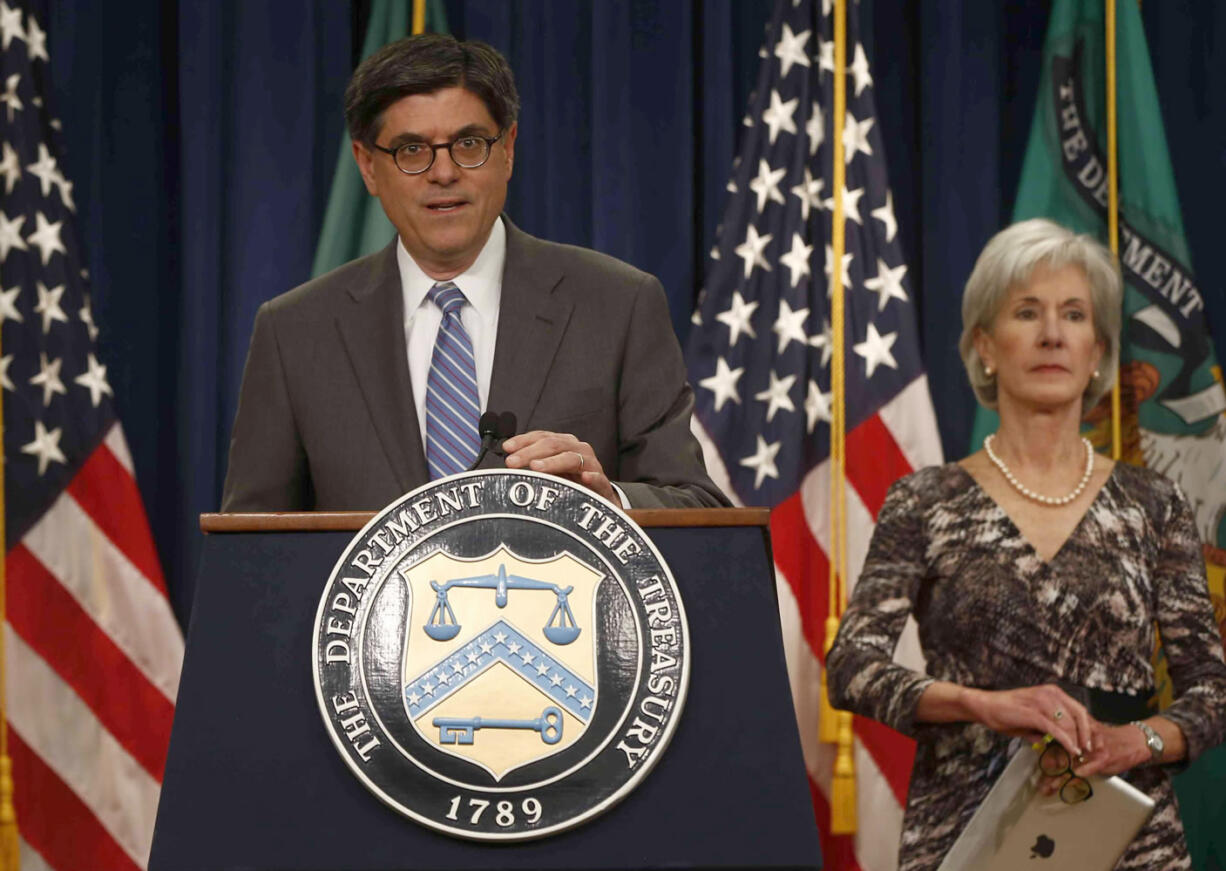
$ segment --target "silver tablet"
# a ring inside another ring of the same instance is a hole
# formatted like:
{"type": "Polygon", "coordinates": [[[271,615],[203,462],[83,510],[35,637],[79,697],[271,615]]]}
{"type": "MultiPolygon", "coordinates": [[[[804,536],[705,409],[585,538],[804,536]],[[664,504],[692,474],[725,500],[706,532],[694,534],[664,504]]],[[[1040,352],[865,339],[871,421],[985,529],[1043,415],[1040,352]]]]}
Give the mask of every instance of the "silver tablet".
{"type": "Polygon", "coordinates": [[[1110,871],[1152,813],[1155,801],[1119,777],[1089,777],[1093,792],[1088,799],[1069,805],[1057,795],[1045,796],[1038,789],[1042,776],[1038,766],[1039,754],[1026,745],[1016,753],[938,869],[942,871],[1110,871]]]}

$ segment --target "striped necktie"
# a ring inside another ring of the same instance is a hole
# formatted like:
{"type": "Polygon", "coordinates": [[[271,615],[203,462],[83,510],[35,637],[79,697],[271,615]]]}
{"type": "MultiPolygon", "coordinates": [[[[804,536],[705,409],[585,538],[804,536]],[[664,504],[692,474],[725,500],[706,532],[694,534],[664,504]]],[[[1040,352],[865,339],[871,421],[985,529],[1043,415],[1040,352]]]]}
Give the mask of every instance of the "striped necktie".
{"type": "Polygon", "coordinates": [[[461,321],[460,312],[466,301],[465,295],[451,282],[435,284],[428,293],[428,298],[442,310],[443,316],[437,335],[427,381],[426,400],[426,456],[432,480],[465,471],[476,458],[480,444],[478,425],[480,410],[474,353],[471,340],[461,321]]]}

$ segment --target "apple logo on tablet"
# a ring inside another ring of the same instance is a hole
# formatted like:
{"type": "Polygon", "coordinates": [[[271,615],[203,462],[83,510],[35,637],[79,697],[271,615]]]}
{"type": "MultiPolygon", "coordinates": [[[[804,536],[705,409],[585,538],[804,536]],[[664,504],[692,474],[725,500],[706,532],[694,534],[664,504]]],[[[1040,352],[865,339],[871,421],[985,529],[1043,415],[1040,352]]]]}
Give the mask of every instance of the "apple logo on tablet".
{"type": "Polygon", "coordinates": [[[1054,851],[1055,844],[1053,840],[1044,835],[1040,834],[1032,848],[1031,859],[1038,857],[1046,859],[1051,857],[1054,851]]]}

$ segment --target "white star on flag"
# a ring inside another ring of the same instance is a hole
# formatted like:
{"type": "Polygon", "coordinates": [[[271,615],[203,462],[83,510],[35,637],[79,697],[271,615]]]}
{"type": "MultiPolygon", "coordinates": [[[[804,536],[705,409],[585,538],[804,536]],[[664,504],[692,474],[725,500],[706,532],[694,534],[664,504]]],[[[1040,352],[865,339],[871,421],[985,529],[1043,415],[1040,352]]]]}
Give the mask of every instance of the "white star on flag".
{"type": "Polygon", "coordinates": [[[780,476],[775,463],[775,458],[780,449],[782,442],[767,443],[761,435],[757,435],[757,448],[754,454],[739,461],[741,466],[755,470],[755,489],[760,488],[764,479],[768,477],[776,479],[780,476]]]}
{"type": "Polygon", "coordinates": [[[905,302],[909,299],[902,287],[902,279],[907,270],[906,264],[902,264],[891,270],[883,259],[878,258],[878,277],[864,280],[864,285],[867,289],[877,292],[879,297],[877,307],[879,312],[884,309],[890,298],[900,299],[905,302]]]}
{"type": "Polygon", "coordinates": [[[771,91],[771,102],[769,108],[763,112],[762,121],[769,127],[769,140],[773,145],[780,129],[792,134],[798,132],[793,117],[800,98],[794,98],[786,102],[782,101],[777,91],[771,91]]]}
{"type": "Polygon", "coordinates": [[[776,413],[781,409],[789,411],[795,411],[795,405],[788,394],[797,377],[794,373],[780,379],[772,369],[769,373],[769,385],[767,389],[756,394],[754,398],[767,403],[766,422],[771,422],[776,413]]]}
{"type": "Polygon", "coordinates": [[[789,269],[791,280],[791,287],[795,288],[803,277],[808,277],[811,273],[809,261],[813,250],[813,246],[804,244],[804,240],[799,233],[794,233],[791,250],[780,257],[780,262],[789,269]]]}
{"type": "Polygon", "coordinates": [[[733,296],[729,309],[716,315],[718,321],[727,325],[731,332],[729,340],[729,348],[734,347],[743,332],[751,338],[756,338],[756,332],[752,326],[751,319],[759,304],[757,301],[746,302],[738,290],[733,296]]]}
{"type": "Polygon", "coordinates": [[[0,387],[15,392],[16,388],[8,376],[8,369],[14,358],[13,353],[0,357],[0,387]]]}
{"type": "Polygon", "coordinates": [[[10,6],[6,3],[0,3],[0,43],[0,47],[7,51],[13,39],[26,40],[26,35],[21,23],[22,10],[19,6],[15,8],[10,6]]]}
{"type": "Polygon", "coordinates": [[[867,57],[862,44],[857,42],[855,49],[853,63],[847,70],[854,75],[855,86],[854,90],[856,98],[860,96],[864,88],[871,85],[873,81],[870,72],[867,57]]]}
{"type": "Polygon", "coordinates": [[[849,165],[857,153],[862,153],[871,156],[873,152],[868,139],[868,134],[875,121],[874,117],[869,117],[862,121],[857,121],[849,110],[846,117],[843,135],[844,155],[845,163],[849,165]]]}
{"type": "MultiPolygon", "coordinates": [[[[827,286],[827,296],[830,296],[831,290],[833,255],[832,245],[827,244],[825,247],[825,263],[824,268],[827,286]]],[[[842,266],[841,270],[842,280],[842,285],[846,289],[851,287],[850,266],[854,256],[852,252],[845,252],[842,257],[842,266]]]]}
{"type": "Polygon", "coordinates": [[[0,264],[6,260],[10,251],[14,249],[21,250],[28,250],[25,240],[21,237],[20,233],[26,217],[22,215],[10,220],[4,213],[0,212],[0,264]]]}
{"type": "Polygon", "coordinates": [[[25,167],[27,172],[39,179],[41,196],[47,197],[58,176],[58,170],[57,163],[44,143],[40,143],[38,149],[38,161],[25,167]]]}
{"type": "Polygon", "coordinates": [[[66,249],[61,239],[62,220],[52,223],[48,222],[43,213],[40,211],[35,214],[36,224],[36,231],[26,238],[26,242],[39,248],[42,263],[45,267],[53,254],[57,251],[66,255],[66,249]]]}
{"type": "Polygon", "coordinates": [[[794,34],[789,25],[784,22],[780,39],[773,54],[781,61],[781,76],[786,77],[793,64],[808,68],[811,65],[805,50],[805,46],[811,34],[811,30],[805,30],[798,34],[794,34]]]}
{"type": "Polygon", "coordinates": [[[818,36],[818,50],[817,54],[819,62],[819,73],[829,72],[833,73],[835,69],[834,58],[834,45],[833,41],[822,40],[820,33],[818,36]]]}
{"type": "Polygon", "coordinates": [[[60,301],[65,291],[65,284],[49,289],[41,282],[37,282],[38,302],[34,308],[35,314],[42,314],[43,335],[49,334],[52,321],[57,321],[67,323],[68,319],[60,305],[60,301]]]}
{"type": "Polygon", "coordinates": [[[715,374],[699,381],[700,386],[712,391],[714,395],[714,407],[717,412],[721,410],[726,402],[730,400],[739,405],[741,401],[737,387],[737,383],[744,371],[744,366],[733,369],[729,367],[724,357],[717,358],[715,374]]]}
{"type": "Polygon", "coordinates": [[[751,224],[747,226],[746,240],[733,251],[744,260],[744,278],[749,278],[755,266],[759,266],[766,271],[772,271],[770,264],[762,255],[766,247],[774,237],[770,234],[759,235],[755,226],[751,224]]]}
{"type": "Polygon", "coordinates": [[[804,180],[791,188],[790,192],[800,200],[801,208],[801,220],[805,222],[809,220],[810,208],[820,210],[822,206],[821,191],[824,185],[824,179],[813,177],[807,165],[803,170],[804,180]]]}
{"type": "Polygon", "coordinates": [[[803,322],[808,318],[809,308],[803,308],[793,311],[785,298],[780,303],[780,310],[772,330],[780,337],[776,353],[781,355],[793,340],[805,346],[808,338],[803,322]]]}
{"type": "Polygon", "coordinates": [[[806,124],[805,130],[809,141],[809,156],[815,155],[817,150],[824,141],[825,134],[824,123],[824,113],[820,104],[814,101],[812,105],[812,109],[809,120],[806,124]]]}
{"type": "Polygon", "coordinates": [[[38,457],[38,472],[40,477],[44,474],[48,465],[53,461],[65,465],[67,461],[59,446],[59,442],[62,435],[62,427],[47,431],[41,420],[35,420],[35,437],[33,441],[21,447],[22,453],[38,457]]]}
{"type": "Polygon", "coordinates": [[[813,379],[808,381],[808,392],[804,407],[807,419],[807,432],[812,433],[818,420],[822,420],[831,423],[830,403],[832,398],[832,392],[822,393],[813,379]]]}
{"type": "MultiPolygon", "coordinates": [[[[843,206],[844,214],[847,219],[853,220],[858,224],[863,224],[859,209],[859,201],[864,193],[864,189],[860,188],[853,190],[843,187],[843,206]]],[[[825,204],[827,210],[834,211],[834,201],[833,196],[826,199],[825,204]]]]}
{"type": "Polygon", "coordinates": [[[892,203],[892,192],[887,189],[885,203],[877,209],[871,211],[872,216],[882,221],[885,227],[886,237],[886,242],[892,242],[897,229],[897,224],[894,213],[892,203]]]}
{"type": "Polygon", "coordinates": [[[58,188],[62,204],[71,211],[75,212],[75,202],[72,195],[74,186],[72,182],[68,181],[66,177],[57,169],[55,176],[53,180],[58,188]]]}
{"type": "Polygon", "coordinates": [[[785,203],[785,199],[779,188],[779,183],[786,173],[786,168],[772,170],[767,161],[763,158],[759,163],[758,175],[750,181],[749,187],[757,196],[757,212],[763,212],[767,199],[781,204],[785,203]]]}
{"type": "Polygon", "coordinates": [[[7,320],[12,320],[19,323],[25,322],[23,317],[16,306],[16,299],[20,295],[21,287],[19,285],[6,291],[0,289],[0,326],[7,320]]]}
{"type": "Polygon", "coordinates": [[[113,396],[111,388],[106,379],[107,367],[99,363],[93,353],[88,353],[88,370],[74,379],[74,383],[86,388],[90,391],[92,406],[96,408],[99,404],[103,394],[113,396]]]}
{"type": "Polygon", "coordinates": [[[9,76],[6,80],[6,88],[4,92],[0,97],[0,102],[6,106],[7,110],[8,121],[12,123],[14,119],[14,113],[23,109],[23,104],[17,93],[17,88],[20,83],[21,75],[16,73],[9,76]]]}
{"type": "Polygon", "coordinates": [[[18,154],[6,140],[2,146],[3,157],[0,161],[0,176],[4,177],[5,194],[11,194],[21,175],[21,171],[18,154]]]}
{"type": "Polygon", "coordinates": [[[28,55],[31,61],[38,59],[49,62],[49,56],[46,49],[46,33],[42,31],[32,14],[28,16],[27,35],[28,55]]]}
{"type": "Polygon", "coordinates": [[[60,377],[60,371],[62,363],[62,358],[56,358],[53,362],[49,361],[46,354],[40,352],[40,371],[29,379],[29,384],[42,387],[44,408],[49,406],[52,398],[55,394],[66,395],[67,391],[60,377]]]}
{"type": "Polygon", "coordinates": [[[866,378],[871,378],[879,364],[884,365],[897,370],[897,363],[890,350],[897,338],[897,332],[887,334],[883,336],[879,334],[874,324],[870,322],[867,327],[867,332],[865,340],[853,346],[853,351],[864,358],[866,367],[866,378]]]}
{"type": "Polygon", "coordinates": [[[93,319],[90,301],[87,296],[83,305],[78,314],[81,320],[86,326],[90,340],[93,341],[97,338],[99,331],[93,319]]]}
{"type": "Polygon", "coordinates": [[[828,366],[833,353],[832,332],[832,327],[829,319],[823,319],[823,329],[821,333],[813,336],[809,339],[809,344],[813,347],[818,348],[821,352],[821,365],[823,368],[828,366]]]}

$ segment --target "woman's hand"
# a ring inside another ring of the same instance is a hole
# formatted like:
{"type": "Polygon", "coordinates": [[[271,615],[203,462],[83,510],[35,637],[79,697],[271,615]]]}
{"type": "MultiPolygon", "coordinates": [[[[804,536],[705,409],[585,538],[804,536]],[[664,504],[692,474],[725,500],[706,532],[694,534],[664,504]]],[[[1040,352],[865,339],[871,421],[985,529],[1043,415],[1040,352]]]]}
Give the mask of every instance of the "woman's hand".
{"type": "Polygon", "coordinates": [[[1131,724],[1112,726],[1093,720],[1093,750],[1080,755],[1069,754],[1067,758],[1070,769],[1059,775],[1043,778],[1040,788],[1044,794],[1051,795],[1059,791],[1073,774],[1085,778],[1095,775],[1110,777],[1151,762],[1152,754],[1140,729],[1131,724]]]}
{"type": "Polygon", "coordinates": [[[965,688],[963,703],[971,719],[1003,734],[1036,742],[1049,734],[1076,757],[1092,753],[1098,738],[1094,728],[1106,728],[1092,719],[1085,707],[1055,685],[1043,685],[1002,691],[990,691],[965,688]]]}
{"type": "Polygon", "coordinates": [[[1114,726],[1095,722],[1093,750],[1082,757],[1084,761],[1073,758],[1073,769],[1079,776],[1086,777],[1092,775],[1111,776],[1151,762],[1152,754],[1146,742],[1144,733],[1135,725],[1129,724],[1114,726]]]}

